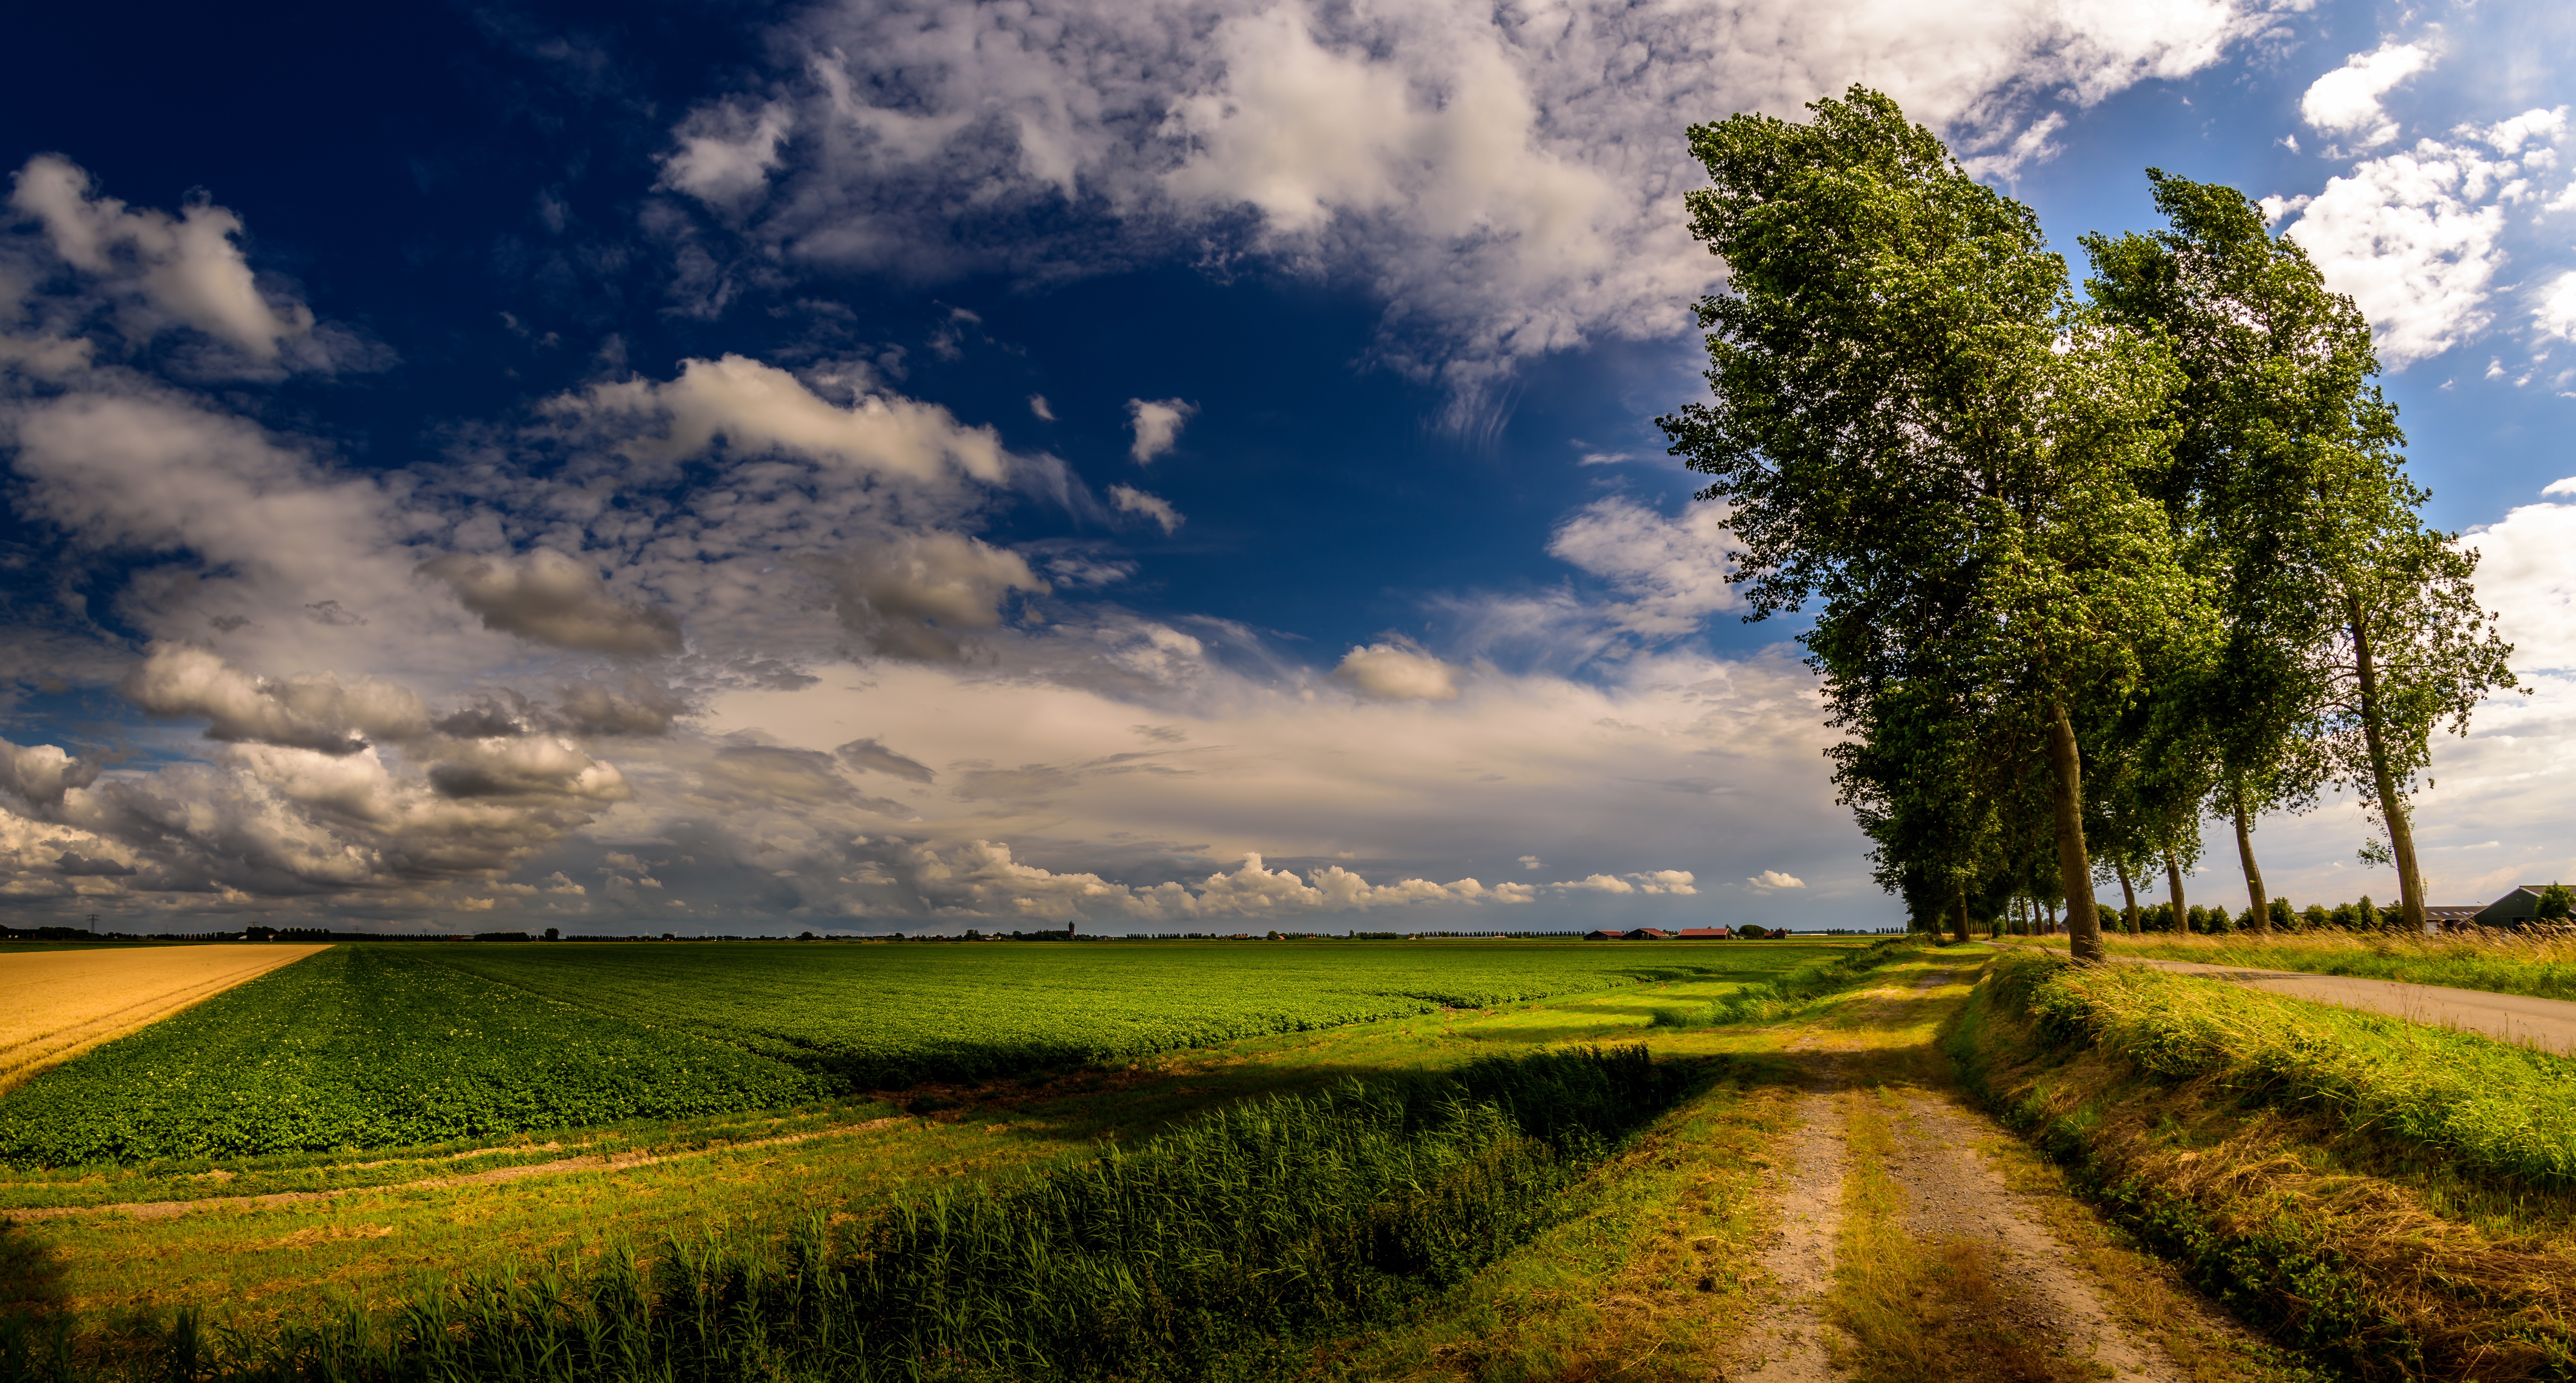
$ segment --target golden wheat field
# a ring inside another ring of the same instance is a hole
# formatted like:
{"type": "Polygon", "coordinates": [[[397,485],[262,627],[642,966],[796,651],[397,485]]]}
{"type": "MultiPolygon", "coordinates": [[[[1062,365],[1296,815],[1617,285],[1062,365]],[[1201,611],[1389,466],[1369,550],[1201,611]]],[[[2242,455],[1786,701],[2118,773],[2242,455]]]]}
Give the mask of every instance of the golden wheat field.
{"type": "Polygon", "coordinates": [[[0,1091],[19,1083],[40,1070],[325,947],[320,945],[213,945],[0,953],[0,1091]]]}

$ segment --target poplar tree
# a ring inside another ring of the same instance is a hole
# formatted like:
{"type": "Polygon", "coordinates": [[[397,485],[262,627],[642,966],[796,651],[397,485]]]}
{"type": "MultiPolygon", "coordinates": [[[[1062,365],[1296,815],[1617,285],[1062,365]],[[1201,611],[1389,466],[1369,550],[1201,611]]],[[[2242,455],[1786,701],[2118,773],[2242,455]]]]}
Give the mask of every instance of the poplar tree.
{"type": "Polygon", "coordinates": [[[1983,753],[2044,762],[2057,867],[2073,954],[2094,960],[2103,949],[2082,822],[2083,786],[2076,722],[2112,715],[2195,610],[2195,588],[2175,560],[2165,512],[2139,485],[2168,464],[2160,419],[2179,380],[2162,348],[2079,306],[2030,209],[1972,180],[1931,132],[1908,122],[1887,96],[1856,86],[1842,99],[1816,101],[1805,125],[1747,113],[1689,131],[1713,185],[1688,196],[1692,232],[1729,265],[1729,289],[1700,302],[1713,398],[1660,420],[1676,454],[1713,480],[1699,497],[1726,502],[1747,555],[1749,620],[1812,606],[1816,625],[1803,639],[1838,722],[1855,729],[1904,731],[1907,719],[1876,712],[1924,682],[1948,692],[1942,735],[1966,735],[1983,753]]]}
{"type": "Polygon", "coordinates": [[[2146,482],[2176,528],[2182,560],[2210,582],[2225,630],[2210,659],[2166,673],[2197,721],[2190,739],[2207,747],[2211,805],[2233,822],[2257,927],[2268,927],[2268,903],[2251,842],[2251,819],[2270,808],[2308,806],[2324,781],[2353,785],[2387,830],[2407,926],[2422,928],[2424,902],[2408,813],[2414,776],[2428,763],[2431,731],[2445,720],[2458,732],[2489,689],[2513,685],[2506,646],[2473,596],[2474,555],[2420,522],[2426,494],[2405,477],[2395,410],[2371,381],[2379,371],[2367,322],[2348,297],[2331,292],[2297,243],[2271,234],[2259,210],[2237,190],[2148,171],[2151,190],[2170,228],[2152,235],[2088,236],[2091,298],[2109,320],[2167,343],[2186,381],[2171,399],[2169,465],[2146,482]]]}

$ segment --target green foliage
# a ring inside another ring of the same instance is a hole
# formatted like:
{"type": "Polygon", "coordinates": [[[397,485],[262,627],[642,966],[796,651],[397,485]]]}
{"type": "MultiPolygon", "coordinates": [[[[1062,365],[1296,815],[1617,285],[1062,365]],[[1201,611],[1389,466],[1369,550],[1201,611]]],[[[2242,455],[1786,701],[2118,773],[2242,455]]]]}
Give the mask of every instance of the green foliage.
{"type": "Polygon", "coordinates": [[[2026,1007],[2043,1033],[2055,1041],[2097,1045],[2168,1081],[2207,1078],[2251,1098],[2287,1106],[2328,1110],[2352,1124],[2439,1150],[2466,1170],[2554,1189],[2576,1184],[2576,1070],[2560,1057],[2401,1019],[2312,1004],[2203,978],[2123,965],[2070,966],[2050,958],[2016,955],[1997,963],[1997,995],[2026,1007]]]}
{"type": "Polygon", "coordinates": [[[2570,920],[2572,913],[2576,913],[2576,891],[2561,883],[2552,882],[2542,890],[2533,916],[2535,920],[2563,922],[2570,920]]]}
{"type": "Polygon", "coordinates": [[[281,969],[41,1075],[0,1102],[0,1164],[43,1166],[386,1148],[800,1104],[859,1090],[1117,1063],[1207,1043],[1658,981],[1777,973],[1817,954],[1812,948],[1706,948],[1680,954],[1531,943],[1361,946],[1180,944],[1070,946],[342,945],[281,969]]]}
{"type": "Polygon", "coordinates": [[[1108,1147],[1017,1185],[979,1187],[902,1202],[846,1240],[815,1223],[783,1236],[745,1233],[665,1246],[648,1272],[627,1256],[587,1272],[560,1271],[430,1292],[384,1331],[355,1315],[329,1326],[197,1344],[209,1356],[188,1376],[238,1380],[895,1379],[1193,1379],[1246,1376],[1291,1355],[1300,1341],[1406,1317],[1431,1293],[1458,1282],[1555,1221],[1565,1189],[1683,1091],[1685,1079],[1632,1046],[1477,1061],[1447,1078],[1361,1085],[1233,1107],[1132,1149],[1108,1147]]]}
{"type": "Polygon", "coordinates": [[[1745,554],[1752,617],[1813,605],[1816,627],[1802,637],[1845,741],[1832,750],[1843,794],[1877,844],[1880,881],[1916,905],[2053,856],[2061,889],[2089,886],[2081,833],[2056,828],[2049,813],[2075,810],[2080,775],[2069,715],[2089,722],[2120,709],[2162,646],[2188,636],[2200,593],[2174,559],[2166,514],[2137,484],[2166,465],[2159,415],[2179,379],[2161,347],[2078,306],[2029,208],[1977,182],[1885,96],[1856,86],[1842,99],[1813,102],[1808,124],[1744,114],[1690,131],[1713,186],[1688,195],[1693,233],[1729,264],[1728,292],[1701,302],[1713,399],[1661,420],[1675,453],[1713,479],[1701,498],[1725,501],[1745,554]]]}
{"type": "Polygon", "coordinates": [[[978,1080],[1044,1069],[1123,1063],[1164,1052],[1246,1037],[1312,1030],[1452,1008],[1478,1008],[1637,983],[1708,977],[1795,963],[1755,961],[1734,947],[1673,955],[1669,949],[1579,947],[1536,942],[1385,945],[1167,943],[1048,947],[954,946],[731,947],[575,946],[474,949],[440,956],[446,964],[558,1001],[709,1036],[825,1074],[851,1089],[899,1087],[925,1080],[978,1080]]]}
{"type": "Polygon", "coordinates": [[[280,969],[40,1075],[0,1101],[0,1163],[43,1166],[411,1145],[649,1118],[676,1118],[814,1100],[827,1092],[815,1074],[728,1044],[558,1003],[437,964],[418,948],[339,946],[280,969]]]}

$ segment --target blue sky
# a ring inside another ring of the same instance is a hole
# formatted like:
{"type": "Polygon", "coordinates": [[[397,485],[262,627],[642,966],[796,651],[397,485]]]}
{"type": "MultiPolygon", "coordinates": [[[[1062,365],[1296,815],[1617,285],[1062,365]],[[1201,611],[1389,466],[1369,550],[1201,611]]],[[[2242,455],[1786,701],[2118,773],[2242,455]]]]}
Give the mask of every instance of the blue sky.
{"type": "MultiPolygon", "coordinates": [[[[2559,503],[2576,338],[2566,15],[2554,6],[2253,3],[1493,7],[1200,0],[1144,5],[493,6],[378,13],[40,15],[45,62],[0,93],[0,162],[15,173],[0,243],[0,647],[0,899],[23,922],[99,914],[139,929],[241,919],[413,928],[906,931],[1078,923],[1100,930],[1532,928],[1720,920],[1869,925],[1897,920],[1827,782],[1814,690],[1781,622],[1739,621],[1723,518],[1662,453],[1653,420],[1700,390],[1687,304],[1723,275],[1681,232],[1685,125],[1874,83],[2040,213],[2053,239],[2151,226],[2143,167],[2236,184],[2267,203],[2374,320],[2436,523],[2468,531],[2535,695],[2498,703],[2438,756],[2421,823],[2434,893],[2475,899],[2576,866],[2565,841],[2575,504],[2559,503]]],[[[2347,800],[2261,830],[2267,877],[2301,902],[2395,889],[2352,855],[2363,826],[2347,800]]],[[[2195,898],[2227,896],[2233,859],[2204,866],[2195,898]]]]}

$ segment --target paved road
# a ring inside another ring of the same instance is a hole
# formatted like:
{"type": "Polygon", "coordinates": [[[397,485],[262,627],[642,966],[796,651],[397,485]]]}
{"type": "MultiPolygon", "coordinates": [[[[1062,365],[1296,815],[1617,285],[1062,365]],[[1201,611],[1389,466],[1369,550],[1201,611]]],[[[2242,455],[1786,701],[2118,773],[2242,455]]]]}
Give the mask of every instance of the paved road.
{"type": "Polygon", "coordinates": [[[2561,1054],[2576,1054],[2576,1002],[2409,983],[2120,956],[2111,959],[2176,972],[2197,974],[2310,1000],[2390,1014],[2415,1021],[2465,1030],[2561,1054]]]}

